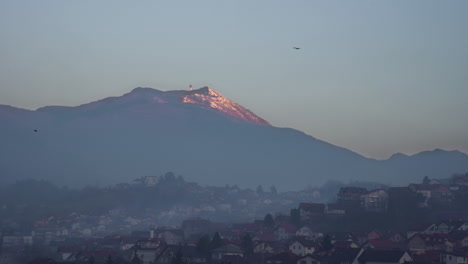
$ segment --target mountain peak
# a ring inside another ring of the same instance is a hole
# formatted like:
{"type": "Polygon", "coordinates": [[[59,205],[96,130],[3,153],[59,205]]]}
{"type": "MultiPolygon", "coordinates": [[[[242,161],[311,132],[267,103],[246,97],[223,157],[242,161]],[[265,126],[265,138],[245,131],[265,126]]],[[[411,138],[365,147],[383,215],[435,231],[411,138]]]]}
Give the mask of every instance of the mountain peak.
{"type": "Polygon", "coordinates": [[[159,93],[163,92],[159,90],[154,88],[146,87],[137,87],[133,89],[129,94],[146,94],[150,93],[151,94],[155,93],[159,93]]]}
{"type": "Polygon", "coordinates": [[[206,86],[190,91],[189,92],[189,93],[194,94],[201,94],[205,95],[214,94],[219,94],[217,93],[212,89],[206,86]]]}
{"type": "Polygon", "coordinates": [[[396,153],[392,155],[391,156],[389,159],[389,160],[400,159],[410,157],[407,155],[399,152],[397,153],[396,153]]]}
{"type": "Polygon", "coordinates": [[[215,109],[229,116],[242,120],[246,122],[255,124],[260,125],[271,126],[268,122],[254,114],[254,113],[240,105],[226,98],[219,93],[214,90],[206,86],[201,88],[191,91],[185,93],[182,98],[182,102],[186,104],[197,104],[207,108],[215,109]]]}

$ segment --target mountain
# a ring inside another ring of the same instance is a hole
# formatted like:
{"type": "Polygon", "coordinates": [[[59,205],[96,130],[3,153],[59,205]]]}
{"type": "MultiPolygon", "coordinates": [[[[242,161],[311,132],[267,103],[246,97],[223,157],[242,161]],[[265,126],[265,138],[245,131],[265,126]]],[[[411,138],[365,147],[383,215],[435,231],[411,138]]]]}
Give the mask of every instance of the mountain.
{"type": "Polygon", "coordinates": [[[161,91],[149,88],[137,88],[119,97],[111,97],[75,107],[47,106],[33,111],[0,105],[0,180],[7,181],[28,178],[46,179],[61,185],[80,186],[92,184],[104,185],[131,181],[136,178],[149,175],[160,175],[168,171],[183,175],[188,181],[195,181],[205,185],[215,185],[236,184],[250,187],[275,185],[280,190],[301,189],[308,185],[317,186],[329,180],[349,181],[354,180],[401,184],[420,181],[424,176],[435,177],[447,177],[454,173],[464,173],[468,171],[468,156],[460,152],[437,150],[426,152],[411,156],[395,155],[384,161],[369,159],[351,151],[317,139],[294,129],[273,127],[266,121],[240,105],[224,97],[210,88],[205,87],[192,91],[161,91]]]}

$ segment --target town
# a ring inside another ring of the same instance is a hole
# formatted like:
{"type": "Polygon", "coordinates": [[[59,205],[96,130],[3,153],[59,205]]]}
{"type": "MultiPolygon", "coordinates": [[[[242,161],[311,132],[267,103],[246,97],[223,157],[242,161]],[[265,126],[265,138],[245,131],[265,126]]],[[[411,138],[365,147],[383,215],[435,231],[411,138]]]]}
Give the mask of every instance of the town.
{"type": "MultiPolygon", "coordinates": [[[[369,188],[353,186],[334,187],[338,190],[326,203],[323,192],[333,190],[330,186],[316,189],[311,188],[298,192],[278,192],[274,186],[265,191],[261,185],[255,191],[234,186],[216,187],[201,187],[171,173],[158,177],[143,177],[130,184],[119,184],[109,189],[87,188],[75,192],[88,197],[81,197],[75,204],[60,196],[50,183],[31,181],[17,182],[11,189],[19,196],[9,205],[7,197],[2,197],[1,263],[142,263],[258,263],[262,264],[365,263],[468,263],[468,175],[455,175],[448,179],[440,180],[424,178],[421,183],[414,183],[404,187],[391,187],[369,188]],[[43,204],[27,204],[20,198],[28,195],[36,194],[33,198],[41,203],[41,199],[59,199],[58,203],[66,201],[58,208],[45,208],[43,204]],[[31,207],[41,207],[42,215],[32,212],[31,207]],[[83,206],[89,198],[95,207],[83,206]],[[130,203],[118,202],[124,198],[130,203]],[[120,198],[113,197],[112,193],[117,194],[120,198]],[[55,215],[45,215],[51,211],[55,215]],[[105,205],[106,197],[110,203],[105,205]]],[[[8,195],[8,190],[2,189],[2,195],[8,195]]]]}

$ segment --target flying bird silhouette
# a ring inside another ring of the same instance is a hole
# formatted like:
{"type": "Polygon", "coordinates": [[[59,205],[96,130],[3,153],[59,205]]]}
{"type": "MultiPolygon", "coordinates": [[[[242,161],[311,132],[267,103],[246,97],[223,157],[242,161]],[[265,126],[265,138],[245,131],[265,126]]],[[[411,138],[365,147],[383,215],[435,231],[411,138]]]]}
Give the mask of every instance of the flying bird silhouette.
{"type": "Polygon", "coordinates": [[[301,48],[299,47],[293,47],[294,49],[299,50],[301,48]]]}
{"type": "Polygon", "coordinates": [[[38,130],[36,129],[34,129],[34,132],[38,132],[38,130]]]}

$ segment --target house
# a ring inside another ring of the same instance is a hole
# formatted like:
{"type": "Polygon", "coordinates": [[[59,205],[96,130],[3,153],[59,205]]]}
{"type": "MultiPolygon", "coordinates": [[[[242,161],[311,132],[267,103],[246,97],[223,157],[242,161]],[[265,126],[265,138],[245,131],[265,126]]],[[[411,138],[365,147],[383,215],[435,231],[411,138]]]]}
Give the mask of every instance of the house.
{"type": "Polygon", "coordinates": [[[285,215],[279,214],[281,215],[276,215],[274,219],[274,222],[277,224],[286,224],[291,222],[291,217],[289,215],[285,215]]]}
{"type": "Polygon", "coordinates": [[[350,264],[356,262],[357,264],[357,257],[362,253],[364,249],[360,248],[349,248],[345,249],[341,248],[335,248],[331,253],[330,255],[324,256],[321,259],[321,263],[334,264],[350,264]]]}
{"type": "Polygon", "coordinates": [[[312,238],[316,238],[322,236],[322,233],[318,233],[313,231],[311,227],[307,225],[305,225],[300,228],[296,230],[295,235],[296,236],[301,237],[312,238]]]}
{"type": "Polygon", "coordinates": [[[391,241],[386,239],[377,239],[375,240],[371,240],[366,243],[365,244],[363,247],[368,248],[386,250],[391,250],[400,248],[391,241]]]}
{"type": "Polygon", "coordinates": [[[300,203],[299,208],[299,213],[301,221],[303,221],[314,220],[323,218],[325,214],[325,204],[319,203],[300,203]]]}
{"type": "Polygon", "coordinates": [[[356,241],[356,239],[352,233],[346,232],[329,232],[331,233],[327,233],[330,237],[333,243],[334,243],[337,241],[352,241],[352,242],[356,241]]]}
{"type": "Polygon", "coordinates": [[[145,176],[142,178],[142,182],[144,186],[154,186],[156,185],[158,181],[158,177],[156,176],[145,176]]]}
{"type": "Polygon", "coordinates": [[[456,230],[465,231],[467,231],[468,229],[468,222],[464,222],[462,223],[458,225],[457,224],[456,230]]]}
{"type": "Polygon", "coordinates": [[[417,224],[411,225],[408,229],[407,233],[407,237],[410,238],[414,236],[416,234],[421,234],[428,233],[428,229],[429,231],[433,225],[434,224],[428,223],[419,223],[417,224]]]}
{"type": "Polygon", "coordinates": [[[325,213],[327,217],[337,218],[344,217],[346,213],[346,209],[345,208],[342,204],[336,203],[328,203],[327,205],[326,203],[325,213]]]}
{"type": "Polygon", "coordinates": [[[30,235],[18,235],[16,236],[3,236],[2,242],[1,247],[2,245],[2,249],[9,248],[13,248],[20,247],[29,246],[33,244],[33,237],[30,235]]]}
{"type": "Polygon", "coordinates": [[[167,244],[172,245],[176,245],[184,241],[184,231],[181,229],[167,228],[161,227],[154,230],[156,237],[160,239],[166,243],[167,244]]]}
{"type": "Polygon", "coordinates": [[[449,264],[468,264],[468,248],[463,248],[455,250],[452,252],[446,252],[441,254],[441,259],[442,263],[449,264]]]}
{"type": "Polygon", "coordinates": [[[338,203],[348,208],[355,208],[360,206],[360,198],[362,194],[366,194],[368,192],[367,189],[359,187],[342,187],[339,192],[338,195],[338,203]]]}
{"type": "Polygon", "coordinates": [[[251,233],[255,233],[262,229],[263,227],[263,223],[243,223],[241,224],[234,224],[232,225],[231,230],[232,230],[239,234],[251,233]]]}
{"type": "Polygon", "coordinates": [[[146,239],[143,237],[139,237],[129,236],[127,237],[121,237],[120,240],[120,250],[123,251],[127,250],[135,246],[138,241],[146,239]]]}
{"type": "Polygon", "coordinates": [[[271,232],[272,233],[265,233],[257,234],[251,239],[254,241],[276,241],[275,235],[274,234],[272,229],[271,232]]]}
{"type": "Polygon", "coordinates": [[[32,233],[34,243],[40,244],[47,245],[52,241],[63,240],[69,235],[68,229],[54,226],[54,227],[50,226],[52,227],[47,227],[35,228],[32,233]]]}
{"type": "Polygon", "coordinates": [[[321,262],[316,258],[313,257],[313,256],[307,255],[309,256],[304,256],[300,258],[296,261],[296,264],[318,264],[321,262]]]}
{"type": "Polygon", "coordinates": [[[76,247],[71,246],[65,247],[61,246],[63,247],[58,247],[56,253],[60,256],[61,260],[67,260],[71,258],[75,253],[76,256],[76,254],[82,250],[80,249],[82,248],[74,246],[76,247]]]}
{"type": "Polygon", "coordinates": [[[444,222],[440,222],[440,223],[430,225],[427,229],[422,232],[426,234],[444,233],[448,233],[452,231],[453,227],[448,224],[444,222]]]}
{"type": "Polygon", "coordinates": [[[270,241],[254,241],[254,253],[274,253],[275,243],[270,241]]]}
{"type": "Polygon", "coordinates": [[[115,188],[119,190],[125,190],[130,188],[131,186],[130,184],[126,183],[118,183],[120,184],[116,184],[115,188]]]}
{"type": "Polygon", "coordinates": [[[454,240],[449,237],[448,234],[416,234],[408,240],[408,248],[412,253],[419,254],[423,254],[427,251],[437,250],[440,251],[452,251],[454,244],[454,240]]]}
{"type": "Polygon", "coordinates": [[[435,198],[436,199],[446,199],[450,200],[452,198],[453,194],[449,187],[445,185],[441,184],[430,184],[431,188],[431,196],[435,198]]]}
{"type": "Polygon", "coordinates": [[[468,173],[467,173],[463,175],[457,175],[452,178],[453,185],[454,184],[460,186],[468,186],[468,173]]]}
{"type": "Polygon", "coordinates": [[[181,255],[183,260],[185,264],[198,263],[207,263],[207,258],[198,252],[195,246],[181,245],[167,245],[162,248],[160,252],[156,257],[153,264],[168,264],[172,263],[173,259],[179,254],[181,255]]]}
{"type": "Polygon", "coordinates": [[[283,253],[276,254],[270,257],[269,257],[265,260],[265,264],[284,264],[297,263],[297,261],[300,257],[290,252],[281,252],[283,253]]]}
{"type": "Polygon", "coordinates": [[[436,179],[430,179],[429,182],[430,185],[434,185],[441,184],[441,181],[440,181],[436,179]]]}
{"type": "Polygon", "coordinates": [[[237,255],[224,255],[220,261],[221,264],[243,264],[248,263],[244,257],[237,255]]]}
{"type": "Polygon", "coordinates": [[[441,264],[441,258],[444,252],[440,251],[425,251],[425,253],[423,254],[412,254],[413,262],[411,263],[418,264],[441,264]]]}
{"type": "Polygon", "coordinates": [[[431,189],[433,188],[428,184],[411,184],[408,186],[410,190],[422,196],[423,199],[422,200],[419,204],[420,207],[429,207],[429,201],[432,195],[431,189]]]}
{"type": "Polygon", "coordinates": [[[243,257],[243,252],[240,247],[234,244],[230,243],[231,244],[224,245],[215,249],[212,250],[212,260],[215,262],[220,262],[223,257],[228,256],[238,256],[243,257]]]}
{"type": "Polygon", "coordinates": [[[290,238],[293,237],[296,231],[296,227],[294,225],[288,224],[281,224],[274,229],[274,234],[278,241],[279,240],[285,240],[290,238]]]}
{"type": "Polygon", "coordinates": [[[450,236],[455,242],[457,247],[461,248],[466,247],[468,247],[468,231],[455,231],[451,233],[450,236]]]}
{"type": "Polygon", "coordinates": [[[54,260],[50,258],[36,258],[28,262],[28,264],[54,264],[58,263],[54,260]]]}
{"type": "Polygon", "coordinates": [[[386,212],[387,210],[388,198],[388,192],[382,189],[377,189],[375,190],[369,191],[369,192],[365,194],[361,194],[361,205],[364,210],[371,212],[386,212]]]}
{"type": "Polygon", "coordinates": [[[318,247],[317,243],[313,242],[313,241],[300,238],[295,238],[290,242],[288,247],[290,252],[291,252],[299,256],[307,256],[305,255],[313,254],[318,247]]]}
{"type": "Polygon", "coordinates": [[[158,239],[150,239],[146,240],[139,240],[133,248],[134,253],[132,257],[132,258],[136,256],[140,259],[141,263],[142,264],[149,264],[153,262],[156,258],[156,257],[161,251],[160,244],[161,246],[161,241],[158,239]]]}
{"type": "Polygon", "coordinates": [[[367,240],[369,240],[382,239],[383,237],[382,233],[379,231],[375,229],[371,231],[367,234],[367,240]]]}
{"type": "Polygon", "coordinates": [[[407,240],[404,234],[400,232],[392,232],[394,233],[389,233],[388,238],[391,241],[396,244],[404,244],[406,241],[407,240]]]}
{"type": "Polygon", "coordinates": [[[193,236],[202,234],[211,233],[212,229],[211,227],[212,225],[211,221],[205,219],[197,218],[191,218],[193,219],[189,219],[182,222],[182,229],[184,233],[184,237],[188,238],[193,236]]]}
{"type": "Polygon", "coordinates": [[[336,249],[354,249],[359,248],[359,245],[356,243],[352,241],[337,241],[333,243],[333,248],[336,249]]]}
{"type": "Polygon", "coordinates": [[[71,257],[66,260],[66,263],[72,262],[79,263],[92,263],[90,259],[94,260],[94,263],[106,263],[106,260],[110,257],[115,261],[116,259],[120,257],[118,256],[116,251],[111,250],[107,249],[95,249],[91,250],[85,250],[81,251],[76,254],[72,255],[71,257]]]}
{"type": "Polygon", "coordinates": [[[410,184],[408,187],[414,192],[421,195],[423,199],[421,201],[419,205],[420,207],[424,207],[435,206],[442,207],[450,205],[453,198],[453,193],[452,189],[454,189],[442,184],[410,184]]]}
{"type": "Polygon", "coordinates": [[[366,249],[361,253],[357,259],[357,263],[362,264],[371,264],[369,263],[376,264],[401,264],[412,261],[411,257],[406,251],[398,250],[386,250],[370,249],[366,249]]]}

